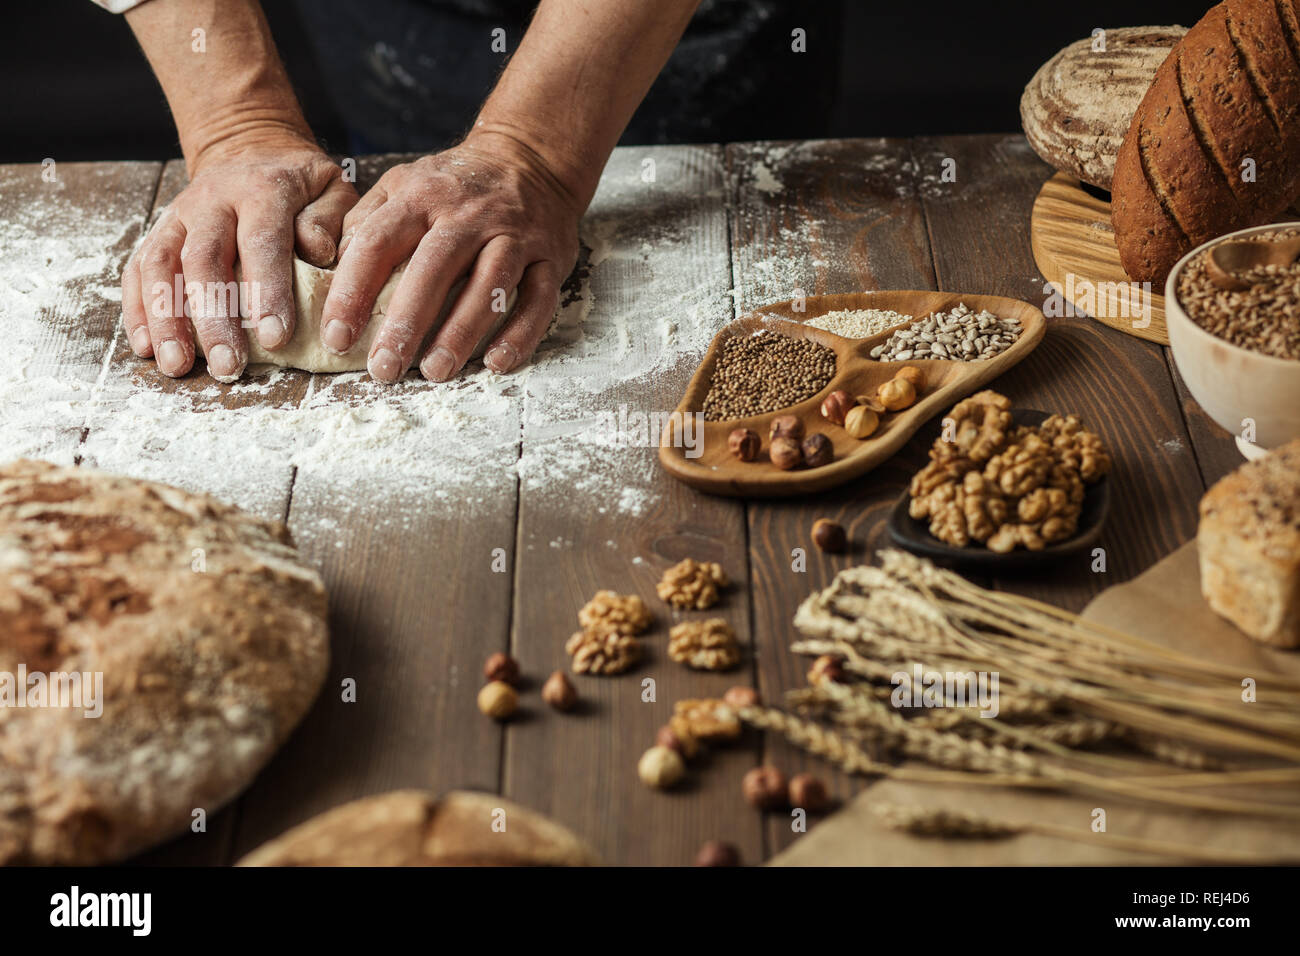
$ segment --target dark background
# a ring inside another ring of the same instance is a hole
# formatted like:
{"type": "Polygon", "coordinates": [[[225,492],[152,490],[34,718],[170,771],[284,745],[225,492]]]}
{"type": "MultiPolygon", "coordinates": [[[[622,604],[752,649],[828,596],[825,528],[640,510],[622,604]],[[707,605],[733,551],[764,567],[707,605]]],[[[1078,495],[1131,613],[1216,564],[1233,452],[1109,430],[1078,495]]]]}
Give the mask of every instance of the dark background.
{"type": "MultiPolygon", "coordinates": [[[[746,116],[731,118],[708,139],[769,139],[1012,131],[1019,127],[1018,102],[1022,88],[1039,65],[1059,48],[1101,27],[1195,22],[1210,5],[1192,0],[1136,2],[1096,0],[1087,4],[1020,3],[997,7],[977,2],[944,4],[871,0],[844,0],[837,37],[809,36],[809,58],[828,48],[838,63],[838,88],[819,92],[830,109],[819,112],[757,104],[746,116]]],[[[124,19],[83,0],[17,0],[6,9],[0,57],[0,162],[38,161],[49,155],[63,160],[156,159],[180,155],[164,99],[124,19]]],[[[328,148],[343,151],[349,143],[295,4],[289,0],[262,0],[277,41],[314,130],[328,148]]],[[[625,142],[700,139],[699,135],[671,128],[625,137],[625,142]]],[[[797,26],[817,0],[782,3],[779,16],[797,26]]]]}

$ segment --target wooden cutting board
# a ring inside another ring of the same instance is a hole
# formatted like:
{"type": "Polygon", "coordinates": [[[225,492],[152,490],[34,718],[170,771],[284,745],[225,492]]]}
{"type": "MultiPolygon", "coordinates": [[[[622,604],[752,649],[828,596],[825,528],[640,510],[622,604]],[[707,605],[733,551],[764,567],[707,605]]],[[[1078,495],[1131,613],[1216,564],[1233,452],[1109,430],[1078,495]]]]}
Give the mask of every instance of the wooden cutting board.
{"type": "MultiPolygon", "coordinates": [[[[1035,199],[1031,216],[1031,248],[1040,271],[1070,307],[1122,332],[1163,345],[1169,344],[1165,322],[1163,289],[1132,282],[1123,270],[1110,221],[1110,205],[1107,194],[1081,186],[1078,180],[1059,172],[1046,182],[1035,199]]],[[[1051,317],[1050,305],[1044,311],[1051,317]]]]}
{"type": "Polygon", "coordinates": [[[1025,357],[1041,340],[1046,328],[1043,314],[1032,305],[1012,298],[949,292],[900,290],[806,297],[801,312],[789,301],[769,305],[724,327],[714,339],[661,436],[660,462],[669,474],[698,489],[715,494],[758,497],[805,494],[830,488],[862,475],[893,455],[923,423],[983,386],[1025,357]],[[722,343],[732,336],[752,334],[761,329],[816,342],[836,352],[836,371],[829,384],[812,397],[788,408],[747,418],[694,425],[709,390],[722,343]],[[986,309],[1002,319],[1015,318],[1021,322],[1021,333],[1013,345],[993,358],[976,362],[934,359],[884,363],[871,358],[869,352],[906,323],[865,339],[850,339],[801,323],[832,311],[874,309],[896,311],[920,321],[933,312],[950,310],[962,302],[975,312],[986,309]],[[865,440],[856,439],[820,415],[821,402],[833,390],[842,389],[853,395],[874,394],[878,385],[890,379],[906,364],[920,369],[925,377],[916,402],[909,408],[882,416],[879,428],[865,440]],[[803,422],[806,434],[823,433],[833,442],[834,459],[824,466],[781,471],[768,458],[770,422],[779,415],[795,415],[803,422]],[[742,462],[731,455],[727,439],[731,431],[742,426],[758,433],[764,445],[758,460],[742,462]]]}

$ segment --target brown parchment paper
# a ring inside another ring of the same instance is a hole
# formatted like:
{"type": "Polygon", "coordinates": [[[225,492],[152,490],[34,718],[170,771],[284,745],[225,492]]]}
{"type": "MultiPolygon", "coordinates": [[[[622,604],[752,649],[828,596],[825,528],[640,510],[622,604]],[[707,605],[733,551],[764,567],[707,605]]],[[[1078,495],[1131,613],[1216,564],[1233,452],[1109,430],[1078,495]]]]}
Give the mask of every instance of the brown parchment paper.
{"type": "MultiPolygon", "coordinates": [[[[1161,808],[1101,794],[1033,793],[1005,788],[938,786],[885,780],[867,788],[843,808],[812,828],[790,848],[772,859],[770,865],[799,866],[969,865],[1135,865],[1181,863],[1168,857],[1116,851],[1102,844],[1107,834],[1092,834],[1093,808],[1106,810],[1107,833],[1254,853],[1264,858],[1300,857],[1300,823],[1161,808]],[[1036,820],[1079,829],[1092,843],[1029,834],[998,840],[969,840],[914,837],[882,827],[869,809],[875,801],[965,810],[1006,822],[1036,820]]],[[[1176,551],[1131,581],[1105,590],[1082,612],[1084,617],[1201,658],[1241,667],[1242,676],[1256,679],[1258,695],[1267,695],[1269,673],[1300,677],[1300,652],[1269,649],[1250,639],[1209,609],[1201,595],[1195,540],[1176,551]]],[[[1236,791],[1220,787],[1204,792],[1300,805],[1300,788],[1271,786],[1236,791]]],[[[1241,760],[1243,766],[1264,766],[1257,762],[1241,760]]]]}

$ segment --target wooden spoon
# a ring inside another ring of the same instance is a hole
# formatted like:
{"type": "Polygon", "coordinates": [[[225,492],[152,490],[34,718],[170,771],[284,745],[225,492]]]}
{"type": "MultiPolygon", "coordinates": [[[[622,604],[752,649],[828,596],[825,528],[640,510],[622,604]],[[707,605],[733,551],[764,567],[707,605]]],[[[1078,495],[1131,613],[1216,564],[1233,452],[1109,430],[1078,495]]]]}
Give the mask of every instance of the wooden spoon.
{"type": "Polygon", "coordinates": [[[1207,259],[1207,273],[1214,284],[1223,290],[1240,291],[1250,288],[1253,283],[1242,278],[1239,274],[1260,266],[1275,265],[1282,267],[1291,265],[1300,254],[1300,236],[1281,240],[1245,239],[1220,243],[1212,248],[1207,259]]]}

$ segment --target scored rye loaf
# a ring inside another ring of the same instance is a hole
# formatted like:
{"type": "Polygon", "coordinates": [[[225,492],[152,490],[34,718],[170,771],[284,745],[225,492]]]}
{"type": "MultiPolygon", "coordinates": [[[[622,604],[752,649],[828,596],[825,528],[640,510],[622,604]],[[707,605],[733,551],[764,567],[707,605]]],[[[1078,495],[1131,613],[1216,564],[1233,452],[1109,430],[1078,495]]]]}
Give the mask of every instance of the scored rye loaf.
{"type": "Polygon", "coordinates": [[[1023,129],[1032,148],[1051,166],[1099,188],[1110,190],[1117,153],[1135,112],[1163,61],[1187,29],[1174,25],[1106,29],[1101,37],[1080,39],[1061,50],[1039,68],[1022,93],[1020,108],[1023,129]]]}
{"type": "Polygon", "coordinates": [[[188,829],[198,809],[210,815],[244,788],[300,721],[322,685],[329,662],[325,590],[318,575],[300,562],[282,525],[253,517],[204,495],[84,469],[21,461],[0,467],[0,864],[94,864],[122,859],[188,829]],[[37,687],[64,688],[41,699],[37,687]],[[82,675],[79,695],[70,675],[82,675]]]}
{"type": "Polygon", "coordinates": [[[1226,232],[1272,221],[1300,195],[1300,28],[1295,0],[1228,0],[1215,6],[1189,30],[1163,63],[1134,116],[1119,152],[1112,187],[1112,221],[1122,264],[1132,280],[1162,283],[1175,262],[1190,249],[1226,232]]]}

